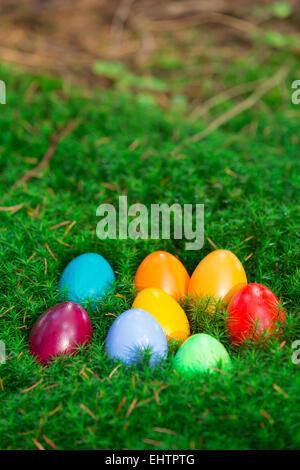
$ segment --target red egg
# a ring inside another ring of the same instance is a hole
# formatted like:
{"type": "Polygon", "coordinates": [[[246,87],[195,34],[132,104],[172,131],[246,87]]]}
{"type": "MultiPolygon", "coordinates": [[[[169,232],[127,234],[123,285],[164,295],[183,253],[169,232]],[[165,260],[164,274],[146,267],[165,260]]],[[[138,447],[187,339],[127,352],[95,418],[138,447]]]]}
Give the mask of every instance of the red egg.
{"type": "Polygon", "coordinates": [[[76,348],[81,345],[87,344],[92,336],[92,326],[88,315],[84,309],[79,305],[71,302],[63,302],[51,308],[40,317],[35,324],[30,334],[29,341],[30,352],[42,363],[46,363],[54,357],[61,355],[72,355],[76,353],[76,348]]]}
{"type": "Polygon", "coordinates": [[[265,340],[280,332],[286,317],[284,310],[280,305],[280,301],[272,291],[262,284],[252,283],[246,286],[233,296],[229,304],[228,309],[227,329],[232,343],[238,347],[247,340],[253,341],[264,338],[265,340]]]}

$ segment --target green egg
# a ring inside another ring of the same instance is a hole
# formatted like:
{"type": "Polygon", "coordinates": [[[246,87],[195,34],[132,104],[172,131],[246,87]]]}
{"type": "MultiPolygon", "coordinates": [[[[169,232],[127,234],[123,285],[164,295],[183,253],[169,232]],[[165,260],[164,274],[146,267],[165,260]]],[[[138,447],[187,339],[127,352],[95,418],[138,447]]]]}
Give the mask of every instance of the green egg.
{"type": "Polygon", "coordinates": [[[217,368],[226,371],[230,370],[231,366],[231,361],[229,355],[223,345],[213,337],[207,334],[202,333],[193,335],[186,340],[179,349],[176,354],[174,363],[174,367],[178,374],[186,378],[191,379],[198,375],[208,372],[213,372],[213,368],[217,368]]]}

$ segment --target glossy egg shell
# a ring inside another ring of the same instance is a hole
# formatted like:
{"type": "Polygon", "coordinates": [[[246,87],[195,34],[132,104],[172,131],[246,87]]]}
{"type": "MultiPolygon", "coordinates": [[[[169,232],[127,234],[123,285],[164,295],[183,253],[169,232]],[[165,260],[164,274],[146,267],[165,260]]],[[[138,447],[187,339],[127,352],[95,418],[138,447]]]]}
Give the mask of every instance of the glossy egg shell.
{"type": "Polygon", "coordinates": [[[63,297],[64,294],[66,299],[76,303],[83,304],[89,300],[91,303],[92,307],[95,307],[105,294],[106,290],[110,288],[115,278],[112,268],[105,258],[98,254],[94,253],[85,253],[75,258],[67,265],[62,274],[59,283],[59,289],[63,297]]]}
{"type": "Polygon", "coordinates": [[[231,300],[228,307],[227,329],[231,342],[237,346],[244,342],[246,338],[251,341],[264,337],[266,340],[276,333],[276,327],[279,334],[286,318],[284,310],[280,305],[279,300],[273,292],[265,286],[257,283],[251,283],[238,292],[231,300]]]}
{"type": "Polygon", "coordinates": [[[176,299],[176,300],[187,295],[189,282],[190,278],[184,266],[176,257],[169,253],[164,251],[157,251],[148,255],[142,262],[138,268],[135,277],[135,286],[138,291],[141,291],[146,288],[152,287],[156,287],[161,289],[176,299]]]}
{"type": "Polygon", "coordinates": [[[177,352],[174,361],[174,368],[178,374],[186,378],[190,379],[207,372],[212,372],[216,368],[227,371],[231,368],[231,360],[224,346],[217,340],[213,337],[207,334],[202,333],[193,335],[186,340],[177,352]]]}
{"type": "Polygon", "coordinates": [[[88,343],[92,335],[92,327],[89,317],[85,311],[80,305],[70,302],[63,302],[51,308],[42,315],[37,321],[32,329],[29,339],[29,345],[31,353],[42,363],[46,363],[54,357],[61,355],[74,354],[77,347],[88,343]]]}
{"type": "Polygon", "coordinates": [[[190,334],[190,329],[187,317],[184,311],[177,301],[172,297],[159,288],[148,288],[143,290],[138,294],[133,303],[133,308],[140,308],[150,313],[159,323],[163,329],[168,339],[172,339],[180,341],[184,341],[190,334]]]}
{"type": "Polygon", "coordinates": [[[140,362],[146,350],[151,353],[149,364],[150,367],[154,366],[167,357],[168,349],[167,339],[159,323],[146,311],[137,308],[133,308],[124,312],[114,321],[109,330],[106,340],[105,348],[107,353],[111,358],[118,359],[128,365],[140,362]]]}
{"type": "Polygon", "coordinates": [[[247,279],[245,271],[239,259],[231,252],[227,250],[215,250],[207,255],[198,265],[191,277],[189,288],[189,294],[193,299],[202,298],[211,298],[222,301],[226,305],[228,304],[233,295],[247,284],[247,279]]]}

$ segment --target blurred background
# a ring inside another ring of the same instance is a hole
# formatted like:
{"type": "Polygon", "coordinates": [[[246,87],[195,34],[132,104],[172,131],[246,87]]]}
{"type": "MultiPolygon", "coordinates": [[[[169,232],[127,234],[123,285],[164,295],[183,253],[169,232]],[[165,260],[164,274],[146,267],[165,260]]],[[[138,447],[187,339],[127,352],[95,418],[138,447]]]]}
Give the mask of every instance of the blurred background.
{"type": "MultiPolygon", "coordinates": [[[[296,0],[283,1],[211,0],[30,0],[23,2],[16,0],[2,0],[0,4],[0,62],[14,64],[41,74],[45,73],[63,78],[70,82],[104,88],[120,88],[143,94],[145,99],[153,99],[164,108],[174,105],[184,108],[188,105],[194,115],[206,112],[198,109],[199,104],[230,86],[257,79],[270,66],[270,72],[282,62],[282,55],[292,57],[298,63],[300,48],[300,2],[296,0]]],[[[233,91],[234,99],[249,91],[246,85],[246,89],[233,91]]]]}

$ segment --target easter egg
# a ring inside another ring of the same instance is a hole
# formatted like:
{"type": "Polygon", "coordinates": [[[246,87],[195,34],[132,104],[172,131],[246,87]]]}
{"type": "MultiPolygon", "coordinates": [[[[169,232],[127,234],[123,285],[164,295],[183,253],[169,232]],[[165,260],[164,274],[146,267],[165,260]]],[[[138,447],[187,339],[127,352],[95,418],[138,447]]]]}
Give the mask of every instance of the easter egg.
{"type": "Polygon", "coordinates": [[[32,328],[29,339],[29,345],[31,353],[42,363],[46,363],[54,357],[61,355],[72,355],[76,352],[76,348],[80,345],[84,345],[88,343],[92,335],[92,329],[89,317],[85,311],[80,305],[70,302],[63,302],[51,308],[40,317],[32,328]]]}
{"type": "Polygon", "coordinates": [[[143,290],[138,294],[133,303],[133,308],[140,308],[147,311],[157,320],[163,329],[168,339],[173,339],[183,341],[189,336],[190,332],[189,323],[186,315],[183,309],[175,299],[159,288],[148,288],[143,290]]]}
{"type": "Polygon", "coordinates": [[[231,300],[228,307],[227,329],[231,342],[237,346],[241,345],[246,339],[252,341],[263,338],[266,340],[275,334],[277,329],[279,334],[286,317],[284,310],[280,305],[279,300],[273,292],[265,286],[257,283],[251,283],[246,286],[237,293],[231,300]]]}
{"type": "Polygon", "coordinates": [[[202,298],[209,298],[222,301],[226,306],[234,294],[247,284],[247,278],[243,266],[237,257],[231,251],[219,249],[209,253],[198,265],[191,277],[189,288],[189,294],[193,299],[202,298]]]}
{"type": "Polygon", "coordinates": [[[156,320],[146,311],[137,308],[133,308],[124,312],[115,319],[109,330],[106,340],[105,348],[107,353],[111,358],[118,359],[128,365],[140,362],[146,354],[150,354],[149,365],[150,367],[154,366],[167,357],[168,347],[167,340],[162,328],[156,320]]]}
{"type": "Polygon", "coordinates": [[[178,374],[186,378],[192,378],[202,373],[211,372],[216,368],[227,371],[231,366],[231,360],[224,346],[217,340],[213,337],[207,334],[202,333],[193,335],[186,340],[177,351],[174,362],[174,367],[178,374]]]}
{"type": "Polygon", "coordinates": [[[115,278],[112,268],[105,258],[98,254],[94,253],[85,253],[75,258],[67,265],[62,274],[59,283],[59,290],[64,298],[73,302],[82,304],[90,300],[92,308],[96,306],[97,302],[101,300],[107,290],[112,284],[115,278]]]}
{"type": "Polygon", "coordinates": [[[146,288],[152,287],[156,287],[161,289],[176,299],[186,296],[188,291],[189,276],[184,266],[176,257],[169,253],[164,251],[157,251],[148,255],[142,262],[138,268],[136,273],[134,282],[137,290],[141,291],[146,288]]]}

